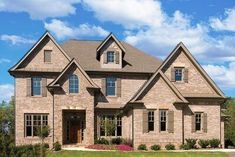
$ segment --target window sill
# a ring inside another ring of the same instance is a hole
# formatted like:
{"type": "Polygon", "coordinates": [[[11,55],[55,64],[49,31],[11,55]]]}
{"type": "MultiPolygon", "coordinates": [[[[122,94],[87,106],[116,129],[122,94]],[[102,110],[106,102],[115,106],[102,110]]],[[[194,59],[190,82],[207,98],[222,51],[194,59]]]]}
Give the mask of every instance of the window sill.
{"type": "Polygon", "coordinates": [[[52,64],[52,62],[43,62],[46,64],[52,64]]]}
{"type": "Polygon", "coordinates": [[[34,98],[42,98],[44,96],[40,95],[34,95],[30,97],[34,98]]]}

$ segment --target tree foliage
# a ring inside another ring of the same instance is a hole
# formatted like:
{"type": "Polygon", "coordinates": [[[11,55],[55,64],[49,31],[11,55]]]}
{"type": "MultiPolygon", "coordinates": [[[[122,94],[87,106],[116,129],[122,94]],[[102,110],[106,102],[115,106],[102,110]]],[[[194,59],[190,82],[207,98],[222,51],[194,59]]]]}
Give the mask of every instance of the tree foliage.
{"type": "Polygon", "coordinates": [[[235,146],[235,99],[233,98],[229,98],[229,99],[225,104],[226,111],[225,109],[224,113],[229,116],[225,121],[225,145],[228,146],[235,146]]]}

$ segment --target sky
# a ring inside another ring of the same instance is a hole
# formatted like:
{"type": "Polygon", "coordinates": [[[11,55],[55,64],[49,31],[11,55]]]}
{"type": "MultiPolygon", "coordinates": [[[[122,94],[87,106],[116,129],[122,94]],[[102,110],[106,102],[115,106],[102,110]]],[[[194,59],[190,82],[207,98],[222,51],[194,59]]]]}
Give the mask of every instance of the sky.
{"type": "Polygon", "coordinates": [[[8,71],[32,46],[47,29],[56,39],[60,44],[69,39],[103,40],[112,31],[120,40],[125,41],[153,56],[165,59],[177,44],[182,41],[202,66],[227,96],[235,97],[235,0],[161,0],[97,0],[0,0],[0,101],[4,100],[8,101],[14,92],[14,78],[9,75],[8,71]]]}

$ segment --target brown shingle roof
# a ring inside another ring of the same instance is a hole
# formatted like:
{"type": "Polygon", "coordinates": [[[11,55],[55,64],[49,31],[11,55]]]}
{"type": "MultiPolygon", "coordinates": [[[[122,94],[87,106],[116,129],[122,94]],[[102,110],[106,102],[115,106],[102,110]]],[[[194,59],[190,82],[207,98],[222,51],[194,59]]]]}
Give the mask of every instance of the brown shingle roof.
{"type": "Polygon", "coordinates": [[[125,47],[126,51],[126,52],[123,63],[123,68],[121,69],[115,69],[101,68],[99,61],[96,58],[96,51],[97,47],[101,44],[102,41],[94,41],[74,40],[70,40],[60,45],[62,46],[62,47],[65,51],[71,58],[75,58],[85,71],[102,71],[127,72],[148,73],[154,73],[159,66],[161,65],[162,61],[159,59],[155,57],[149,55],[135,48],[129,44],[125,42],[121,42],[121,44],[125,47]]]}

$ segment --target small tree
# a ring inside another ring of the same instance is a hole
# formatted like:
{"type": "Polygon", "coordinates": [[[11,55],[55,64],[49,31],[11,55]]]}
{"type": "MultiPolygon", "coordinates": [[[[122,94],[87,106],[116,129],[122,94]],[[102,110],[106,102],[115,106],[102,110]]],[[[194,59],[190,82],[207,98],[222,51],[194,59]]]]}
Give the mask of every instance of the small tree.
{"type": "Polygon", "coordinates": [[[104,123],[106,123],[106,133],[109,138],[109,142],[110,146],[112,143],[112,139],[111,139],[114,132],[115,132],[116,128],[116,124],[114,120],[108,120],[104,123]]]}
{"type": "Polygon", "coordinates": [[[37,135],[41,140],[41,147],[40,145],[41,153],[41,157],[44,157],[45,156],[44,149],[44,139],[49,136],[50,130],[49,126],[45,125],[42,126],[37,128],[37,135]]]}

